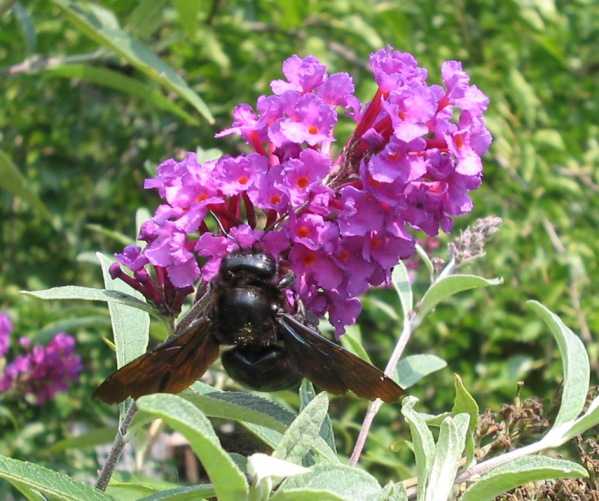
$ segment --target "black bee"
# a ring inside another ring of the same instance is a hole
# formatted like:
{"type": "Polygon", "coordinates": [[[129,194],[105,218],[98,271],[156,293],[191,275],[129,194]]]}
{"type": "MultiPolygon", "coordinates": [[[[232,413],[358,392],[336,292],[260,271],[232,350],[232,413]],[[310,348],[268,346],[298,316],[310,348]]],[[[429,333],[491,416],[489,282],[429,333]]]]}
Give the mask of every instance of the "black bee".
{"type": "Polygon", "coordinates": [[[110,403],[121,402],[129,396],[134,398],[158,392],[177,393],[188,387],[201,376],[217,358],[222,347],[221,362],[231,377],[246,386],[259,391],[276,391],[297,386],[304,377],[328,392],[339,394],[351,390],[360,397],[395,402],[405,392],[395,382],[376,368],[325,338],[310,325],[301,311],[292,313],[285,294],[292,281],[289,275],[280,277],[275,260],[270,254],[255,250],[238,250],[223,257],[219,272],[190,314],[194,320],[184,320],[175,336],[116,371],[99,386],[91,398],[110,403]]]}

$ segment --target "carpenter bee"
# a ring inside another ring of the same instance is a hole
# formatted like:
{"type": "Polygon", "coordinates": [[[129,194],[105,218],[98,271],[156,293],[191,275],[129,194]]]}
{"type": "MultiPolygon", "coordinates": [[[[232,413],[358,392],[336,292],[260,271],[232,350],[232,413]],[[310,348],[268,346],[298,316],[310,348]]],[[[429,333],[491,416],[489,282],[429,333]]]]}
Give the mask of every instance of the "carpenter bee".
{"type": "Polygon", "coordinates": [[[223,366],[231,377],[247,387],[260,391],[276,391],[297,386],[304,377],[330,393],[341,394],[351,390],[360,397],[371,399],[380,398],[387,402],[397,401],[404,392],[395,382],[376,368],[324,337],[308,321],[302,307],[292,311],[286,293],[294,278],[288,274],[281,277],[275,260],[269,253],[256,250],[237,250],[223,257],[218,275],[211,281],[205,293],[191,310],[192,320],[183,320],[175,336],[119,369],[104,381],[93,394],[92,399],[99,399],[109,403],[121,402],[129,396],[134,398],[158,392],[177,393],[188,387],[204,373],[220,354],[223,366]]]}

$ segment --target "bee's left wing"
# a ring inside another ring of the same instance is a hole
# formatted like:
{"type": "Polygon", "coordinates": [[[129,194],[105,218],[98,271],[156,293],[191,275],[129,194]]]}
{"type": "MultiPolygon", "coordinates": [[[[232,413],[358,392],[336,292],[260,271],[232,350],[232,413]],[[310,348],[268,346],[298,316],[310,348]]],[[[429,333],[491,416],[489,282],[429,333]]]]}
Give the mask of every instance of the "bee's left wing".
{"type": "Polygon", "coordinates": [[[219,355],[219,346],[211,330],[211,324],[205,315],[193,321],[179,334],[168,339],[162,344],[120,368],[105,380],[96,390],[92,396],[92,400],[99,399],[107,403],[118,403],[130,396],[134,398],[149,394],[162,392],[169,393],[177,393],[185,389],[202,376],[219,355]]]}
{"type": "Polygon", "coordinates": [[[406,392],[400,386],[378,369],[336,344],[325,338],[287,313],[282,313],[279,320],[279,326],[282,333],[286,353],[301,374],[321,388],[333,394],[343,394],[350,389],[358,396],[372,400],[379,398],[387,402],[395,402],[406,392]]]}

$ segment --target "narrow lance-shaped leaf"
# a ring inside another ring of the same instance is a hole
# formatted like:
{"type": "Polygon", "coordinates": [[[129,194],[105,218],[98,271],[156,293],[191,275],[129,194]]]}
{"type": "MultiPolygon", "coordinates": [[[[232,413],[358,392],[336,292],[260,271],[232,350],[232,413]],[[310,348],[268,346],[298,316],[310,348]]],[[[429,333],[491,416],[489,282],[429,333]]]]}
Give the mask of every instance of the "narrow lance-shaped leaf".
{"type": "Polygon", "coordinates": [[[248,485],[244,475],[239,469],[230,456],[222,447],[210,422],[194,405],[179,396],[170,394],[155,394],[142,397],[136,401],[140,412],[132,424],[132,428],[135,428],[136,424],[147,419],[146,416],[163,419],[169,426],[186,437],[195,453],[197,454],[214,486],[217,498],[221,501],[234,501],[246,499],[248,491],[248,485]]]}
{"type": "Polygon", "coordinates": [[[63,9],[69,21],[79,28],[82,33],[104,46],[109,48],[145,74],[174,92],[194,106],[204,117],[211,124],[214,120],[207,106],[201,99],[181,78],[171,66],[161,59],[144,44],[140,41],[130,36],[120,28],[117,21],[112,12],[94,4],[82,1],[74,2],[67,0],[52,0],[63,9]]]}
{"type": "Polygon", "coordinates": [[[296,415],[273,401],[245,392],[216,392],[200,395],[190,392],[184,392],[179,395],[190,402],[206,415],[210,417],[233,420],[243,423],[255,423],[282,432],[286,431],[296,415]]]}
{"type": "Polygon", "coordinates": [[[186,486],[173,489],[169,489],[157,492],[148,496],[144,496],[140,501],[193,501],[214,498],[215,494],[213,484],[199,484],[201,485],[186,486]]]}
{"type": "Polygon", "coordinates": [[[424,496],[425,501],[434,501],[444,499],[448,499],[452,489],[461,457],[464,450],[466,436],[468,429],[469,418],[468,414],[463,413],[455,416],[445,418],[441,424],[439,436],[435,450],[435,456],[424,496]]]}
{"type": "Polygon", "coordinates": [[[36,211],[52,225],[55,230],[60,230],[59,221],[52,214],[37,195],[31,188],[30,184],[10,158],[4,151],[0,150],[0,188],[25,201],[35,211],[36,211]]]}
{"type": "Polygon", "coordinates": [[[68,476],[45,467],[0,455],[0,477],[12,483],[19,483],[32,490],[40,492],[55,499],[63,501],[114,501],[113,497],[85,483],[75,480],[68,476]]]}
{"type": "Polygon", "coordinates": [[[517,459],[511,462],[493,469],[481,476],[481,478],[464,492],[461,501],[490,501],[510,490],[530,482],[563,478],[587,477],[588,473],[583,467],[573,462],[544,456],[531,456],[517,459]]]}
{"type": "Polygon", "coordinates": [[[538,302],[532,300],[529,305],[548,325],[559,346],[562,358],[564,374],[561,405],[553,426],[552,431],[558,428],[564,424],[577,418],[584,406],[589,385],[590,371],[587,353],[581,340],[562,322],[560,318],[538,302]]]}
{"type": "Polygon", "coordinates": [[[273,457],[290,461],[299,464],[317,438],[319,438],[320,431],[328,410],[328,398],[326,392],[322,392],[315,397],[303,410],[286,431],[281,441],[277,447],[273,452],[273,457]]]}
{"type": "Polygon", "coordinates": [[[152,306],[128,293],[115,290],[100,289],[77,286],[61,286],[49,289],[37,291],[21,291],[21,293],[44,300],[69,300],[100,301],[110,303],[115,303],[136,308],[151,314],[157,318],[161,316],[152,306]]]}
{"type": "Polygon", "coordinates": [[[435,445],[433,436],[425,421],[421,415],[414,411],[414,406],[418,401],[417,397],[409,396],[403,399],[401,411],[409,426],[413,444],[417,470],[417,475],[419,480],[418,489],[418,500],[423,499],[424,487],[428,482],[435,454],[435,445]]]}
{"type": "Polygon", "coordinates": [[[567,437],[571,438],[584,432],[599,424],[599,395],[591,403],[585,414],[578,419],[572,427],[568,431],[567,437]]]}
{"type": "Polygon", "coordinates": [[[482,277],[474,275],[449,275],[439,280],[432,285],[421,300],[418,310],[418,314],[423,317],[445,299],[454,295],[459,292],[476,288],[499,285],[504,281],[500,278],[492,279],[486,279],[482,277]]]}
{"type": "Polygon", "coordinates": [[[125,76],[120,72],[104,68],[94,67],[82,64],[68,64],[44,69],[45,74],[61,77],[72,78],[96,84],[125,93],[151,103],[158,108],[174,114],[184,119],[190,124],[195,125],[199,121],[182,108],[172,101],[168,99],[160,92],[154,88],[136,79],[125,76]]]}
{"type": "Polygon", "coordinates": [[[284,480],[270,501],[295,501],[299,500],[314,501],[332,500],[353,501],[378,500],[387,499],[382,497],[383,491],[376,478],[362,470],[344,465],[320,463],[311,468],[309,473],[295,476],[284,480]]]}
{"type": "MultiPolygon", "coordinates": [[[[108,304],[110,313],[116,350],[117,366],[121,367],[146,352],[149,339],[149,328],[150,320],[147,312],[125,305],[111,302],[108,304]]],[[[143,296],[121,280],[115,280],[110,276],[109,267],[114,261],[99,253],[97,255],[101,265],[106,289],[114,290],[128,294],[143,302],[143,296]]]]}
{"type": "Polygon", "coordinates": [[[418,244],[416,244],[415,248],[418,255],[422,260],[426,267],[429,273],[431,284],[434,280],[436,275],[436,271],[434,266],[430,258],[425,250],[418,244]]]}
{"type": "Polygon", "coordinates": [[[455,378],[455,388],[456,394],[452,411],[455,414],[464,413],[468,414],[470,418],[468,428],[468,432],[466,438],[466,445],[465,449],[467,462],[465,463],[469,465],[474,457],[475,445],[474,436],[479,420],[479,407],[474,399],[464,386],[461,378],[456,373],[455,378]]]}
{"type": "MultiPolygon", "coordinates": [[[[331,450],[335,455],[337,453],[336,448],[335,439],[333,431],[332,421],[330,417],[327,413],[322,424],[320,432],[321,437],[331,449],[331,450]]],[[[300,390],[299,392],[301,404],[300,408],[300,412],[309,405],[310,402],[316,398],[316,393],[313,384],[305,378],[300,386],[300,390]]]]}
{"type": "Polygon", "coordinates": [[[410,281],[407,268],[401,260],[394,268],[392,274],[392,283],[399,297],[403,314],[404,322],[406,322],[410,315],[413,309],[413,295],[410,281]]]}
{"type": "Polygon", "coordinates": [[[408,388],[412,386],[418,381],[430,373],[440,370],[446,367],[447,363],[443,360],[435,355],[427,354],[419,354],[417,355],[411,355],[404,358],[399,362],[396,370],[399,382],[403,388],[408,388]]]}

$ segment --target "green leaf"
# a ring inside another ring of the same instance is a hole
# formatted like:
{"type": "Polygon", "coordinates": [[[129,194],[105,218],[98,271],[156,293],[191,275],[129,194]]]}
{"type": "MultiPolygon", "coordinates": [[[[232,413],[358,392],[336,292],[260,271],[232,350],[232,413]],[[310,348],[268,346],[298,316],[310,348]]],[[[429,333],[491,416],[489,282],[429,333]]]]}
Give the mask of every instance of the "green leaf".
{"type": "Polygon", "coordinates": [[[185,32],[189,40],[196,40],[199,32],[198,27],[198,15],[200,10],[201,0],[172,0],[172,3],[178,12],[178,20],[185,32]]]}
{"type": "Polygon", "coordinates": [[[63,501],[98,501],[115,500],[111,496],[87,484],[73,479],[66,475],[35,464],[10,458],[0,455],[0,477],[18,487],[20,485],[25,486],[26,490],[31,490],[40,492],[55,499],[63,501]]]}
{"type": "Polygon", "coordinates": [[[392,306],[389,304],[376,298],[375,296],[371,295],[367,295],[362,298],[364,309],[370,310],[374,316],[374,314],[379,312],[387,316],[395,322],[399,322],[401,320],[396,307],[392,306]]]}
{"type": "Polygon", "coordinates": [[[599,397],[596,397],[590,405],[586,413],[578,419],[572,427],[568,431],[567,436],[571,438],[584,432],[599,424],[599,397]]]}
{"type": "Polygon", "coordinates": [[[32,341],[38,344],[47,344],[55,337],[58,332],[70,332],[91,327],[110,327],[110,320],[103,308],[99,308],[91,307],[89,311],[97,310],[100,313],[96,315],[86,315],[81,312],[89,310],[76,308],[64,310],[64,316],[53,322],[47,323],[33,336],[29,337],[32,341]]]}
{"type": "MultiPolygon", "coordinates": [[[[106,492],[120,500],[136,500],[144,496],[149,496],[169,490],[173,490],[177,488],[178,484],[155,478],[150,478],[143,475],[124,472],[116,472],[106,490],[106,492]]],[[[212,485],[208,484],[208,490],[214,497],[214,490],[212,485]]],[[[206,483],[202,486],[206,489],[206,483]]]]}
{"type": "MultiPolygon", "coordinates": [[[[508,78],[506,82],[509,86],[511,90],[510,95],[514,97],[515,104],[524,120],[527,128],[534,129],[536,119],[541,102],[536,93],[535,89],[528,80],[516,67],[512,67],[509,72],[508,78]]],[[[534,12],[530,9],[527,9],[526,12],[534,12]]]]}
{"type": "MultiPolygon", "coordinates": [[[[112,324],[114,342],[116,350],[117,367],[119,368],[146,352],[148,344],[150,319],[147,312],[140,309],[110,301],[108,305],[112,324]]],[[[119,279],[113,280],[109,272],[109,267],[115,261],[97,252],[102,269],[106,289],[130,295],[144,303],[143,295],[119,279]]]]}
{"type": "Polygon", "coordinates": [[[349,32],[359,39],[363,40],[364,44],[373,51],[385,45],[385,41],[381,39],[381,36],[376,28],[361,15],[356,14],[352,15],[346,16],[339,20],[340,28],[349,32]]]}
{"type": "Polygon", "coordinates": [[[99,445],[108,444],[113,441],[115,434],[114,427],[107,427],[103,428],[96,428],[77,436],[61,440],[55,443],[47,449],[48,452],[55,453],[70,449],[76,449],[81,450],[84,448],[92,448],[99,445]]]}
{"type": "Polygon", "coordinates": [[[413,309],[413,295],[408,271],[402,260],[393,268],[391,280],[400,300],[403,313],[404,322],[408,320],[413,309]]]}
{"type": "Polygon", "coordinates": [[[340,341],[342,346],[347,350],[369,363],[372,363],[370,358],[368,354],[362,344],[361,339],[361,334],[360,329],[358,325],[351,325],[346,328],[345,334],[341,337],[340,341]]]}
{"type": "Polygon", "coordinates": [[[39,291],[19,291],[23,294],[45,300],[72,300],[99,301],[124,305],[150,313],[155,317],[160,318],[159,314],[153,307],[130,294],[114,290],[100,289],[77,286],[61,286],[39,291]]]}
{"type": "Polygon", "coordinates": [[[321,392],[304,409],[293,422],[283,436],[281,441],[272,453],[273,457],[300,464],[302,460],[318,437],[328,409],[328,398],[326,392],[321,392]]]}
{"type": "Polygon", "coordinates": [[[401,482],[393,483],[389,482],[384,488],[382,494],[381,501],[408,501],[408,497],[405,485],[401,482]]]}
{"type": "MultiPolygon", "coordinates": [[[[320,436],[330,448],[333,453],[337,454],[332,422],[331,417],[326,413],[320,432],[320,436]]],[[[313,384],[305,378],[300,387],[299,393],[300,399],[300,413],[316,396],[313,384]]]]}
{"type": "Polygon", "coordinates": [[[456,394],[452,411],[454,415],[461,413],[466,413],[470,418],[468,428],[468,433],[466,437],[466,446],[465,450],[467,459],[466,464],[470,464],[474,456],[475,449],[474,436],[479,420],[479,406],[463,384],[462,379],[456,373],[455,378],[455,388],[456,394]]]}
{"type": "Polygon", "coordinates": [[[560,409],[550,432],[577,418],[582,411],[585,404],[589,385],[590,371],[588,356],[582,342],[558,317],[537,301],[532,301],[527,304],[546,322],[557,342],[562,356],[564,376],[560,409]]]}
{"type": "Polygon", "coordinates": [[[190,402],[205,414],[210,417],[233,420],[242,423],[253,423],[268,427],[283,433],[293,421],[296,415],[271,400],[244,392],[214,392],[200,395],[192,392],[183,392],[180,396],[190,402]]]}
{"type": "Polygon", "coordinates": [[[47,499],[42,493],[35,489],[30,488],[29,486],[21,482],[15,481],[13,479],[12,484],[28,501],[47,501],[47,499]]]}
{"type": "Polygon", "coordinates": [[[198,485],[188,486],[165,490],[140,498],[139,501],[195,501],[203,499],[213,498],[215,495],[215,490],[213,484],[202,484],[198,485]]]}
{"type": "Polygon", "coordinates": [[[28,204],[33,210],[38,212],[41,216],[49,222],[55,230],[60,231],[60,222],[52,214],[33,190],[29,181],[24,177],[16,166],[5,152],[0,149],[0,188],[6,190],[14,196],[20,198],[28,204]]]}
{"type": "MultiPolygon", "coordinates": [[[[93,224],[88,224],[84,227],[96,233],[107,237],[123,247],[135,244],[135,240],[128,235],[126,235],[120,232],[109,229],[101,225],[93,224]]],[[[97,259],[94,254],[88,253],[94,255],[93,262],[97,264],[97,259]]],[[[80,258],[81,254],[79,254],[78,259],[80,258]]]]}
{"type": "Polygon", "coordinates": [[[222,448],[209,420],[194,405],[177,395],[165,394],[155,394],[142,397],[136,401],[140,412],[152,417],[163,419],[169,426],[186,437],[195,453],[197,454],[214,486],[217,498],[221,501],[234,501],[246,499],[248,492],[248,485],[244,475],[226,451],[222,448]]]}
{"type": "Polygon", "coordinates": [[[179,395],[198,406],[205,414],[211,417],[221,417],[235,419],[235,415],[244,418],[239,423],[274,450],[281,440],[283,431],[275,431],[281,426],[285,431],[296,415],[272,401],[244,392],[233,392],[217,391],[212,387],[197,380],[192,386],[193,391],[189,390],[183,392],[179,395]],[[197,395],[192,392],[197,392],[207,399],[196,400],[197,395]],[[255,424],[254,420],[269,425],[255,424]],[[260,413],[258,416],[254,412],[260,413]],[[282,425],[276,423],[280,421],[282,425]],[[274,423],[270,420],[274,419],[274,423]]]}
{"type": "Polygon", "coordinates": [[[12,4],[12,9],[22,31],[26,58],[29,58],[35,53],[36,49],[37,37],[34,23],[28,11],[30,9],[25,9],[23,5],[19,2],[8,2],[12,4]]]}
{"type": "Polygon", "coordinates": [[[272,449],[276,448],[282,439],[283,433],[279,432],[267,427],[255,424],[243,422],[241,424],[272,449]]]}
{"type": "Polygon", "coordinates": [[[466,436],[468,429],[469,418],[468,414],[463,413],[455,416],[445,418],[441,425],[439,436],[436,446],[434,459],[424,496],[425,501],[432,501],[444,499],[448,499],[452,489],[461,457],[464,450],[466,436]]]}
{"type": "Polygon", "coordinates": [[[80,64],[70,64],[61,66],[48,68],[44,69],[44,73],[57,77],[74,78],[93,83],[136,97],[151,103],[158,108],[174,114],[184,119],[190,124],[194,125],[198,124],[198,120],[194,117],[185,111],[179,106],[168,99],[160,92],[148,85],[143,83],[136,79],[125,76],[120,72],[109,69],[80,64]]]}
{"type": "Polygon", "coordinates": [[[409,396],[402,401],[402,409],[401,411],[409,426],[413,444],[418,477],[419,481],[418,486],[418,500],[422,499],[423,489],[428,482],[435,454],[435,445],[432,434],[423,417],[419,413],[415,412],[413,408],[418,401],[417,397],[409,396]]]}
{"type": "Polygon", "coordinates": [[[429,273],[430,281],[432,283],[434,282],[436,274],[435,268],[430,258],[424,249],[418,244],[416,244],[416,251],[418,255],[424,263],[429,273]]]}
{"type": "Polygon", "coordinates": [[[482,475],[480,479],[466,490],[460,501],[484,501],[491,500],[509,490],[531,482],[561,478],[568,478],[587,477],[588,473],[582,466],[570,461],[542,456],[531,456],[517,459],[511,462],[493,469],[482,475]]]}
{"type": "Polygon", "coordinates": [[[52,0],[62,8],[68,20],[84,34],[98,43],[110,49],[141,71],[160,84],[171,90],[194,106],[209,123],[213,124],[214,120],[207,106],[201,99],[181,78],[172,67],[161,59],[144,44],[138,40],[130,36],[120,28],[112,12],[103,8],[98,5],[83,1],[73,2],[69,0],[52,0]]]}
{"type": "Polygon", "coordinates": [[[425,354],[406,356],[398,363],[397,368],[398,381],[404,389],[412,386],[418,381],[430,373],[440,370],[446,367],[447,363],[443,360],[435,355],[425,354]]]}
{"type": "Polygon", "coordinates": [[[278,490],[276,494],[268,499],[271,501],[316,501],[314,500],[323,501],[345,501],[350,498],[345,497],[341,495],[336,495],[329,491],[307,488],[303,488],[291,489],[291,488],[284,491],[278,490]]]}
{"type": "Polygon", "coordinates": [[[443,300],[459,292],[476,288],[499,285],[504,281],[501,279],[486,279],[482,277],[473,275],[465,275],[457,274],[447,276],[438,280],[426,292],[419,305],[418,314],[423,317],[437,306],[443,300]]]}
{"type": "Polygon", "coordinates": [[[272,497],[270,501],[295,500],[305,499],[309,501],[334,500],[354,501],[375,500],[380,499],[382,490],[377,480],[365,471],[340,464],[316,464],[309,473],[288,478],[282,482],[276,494],[272,497]],[[306,497],[308,491],[312,491],[312,498],[306,497]]]}
{"type": "Polygon", "coordinates": [[[143,39],[152,36],[163,22],[162,12],[165,6],[169,4],[169,0],[154,0],[150,2],[135,2],[137,4],[129,16],[125,24],[127,28],[127,32],[139,38],[143,39]]]}

